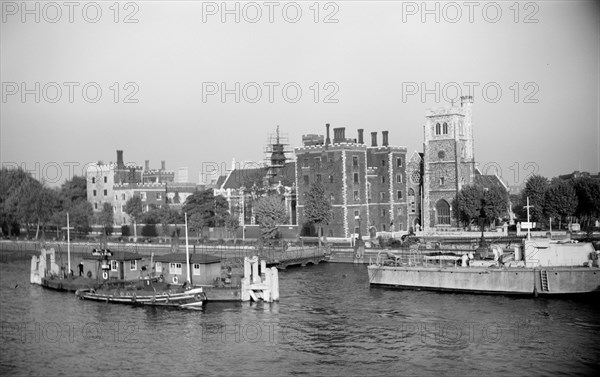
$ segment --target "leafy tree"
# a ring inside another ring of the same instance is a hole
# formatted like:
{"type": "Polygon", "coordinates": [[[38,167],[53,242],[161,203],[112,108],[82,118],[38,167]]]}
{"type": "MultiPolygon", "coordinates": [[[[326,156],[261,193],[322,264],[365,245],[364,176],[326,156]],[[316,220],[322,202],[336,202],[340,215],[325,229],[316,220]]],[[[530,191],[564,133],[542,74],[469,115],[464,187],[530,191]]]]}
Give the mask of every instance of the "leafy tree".
{"type": "Polygon", "coordinates": [[[304,210],[304,216],[307,221],[318,226],[319,232],[318,231],[319,247],[321,243],[322,230],[323,225],[328,225],[332,219],[333,213],[331,203],[329,199],[326,195],[324,186],[319,182],[314,182],[306,194],[306,200],[304,210]]]}
{"type": "Polygon", "coordinates": [[[588,228],[592,224],[592,220],[600,217],[600,183],[598,180],[594,180],[588,177],[582,177],[574,180],[574,187],[578,201],[576,212],[577,217],[581,219],[588,228]]]}
{"type": "Polygon", "coordinates": [[[138,238],[137,237],[137,230],[136,223],[141,217],[143,213],[142,204],[141,198],[138,196],[134,196],[126,201],[124,209],[123,208],[124,212],[130,216],[134,230],[134,239],[138,238]]]}
{"type": "Polygon", "coordinates": [[[183,212],[188,214],[188,219],[194,214],[198,213],[205,223],[204,225],[210,227],[223,226],[225,222],[225,219],[229,213],[228,209],[229,205],[226,199],[221,196],[214,196],[213,190],[206,190],[198,191],[193,194],[188,196],[184,205],[183,206],[183,212]]]}
{"type": "Polygon", "coordinates": [[[188,225],[190,229],[190,231],[196,231],[199,239],[201,238],[203,228],[208,224],[208,220],[203,215],[203,213],[199,212],[195,212],[197,213],[192,213],[192,215],[188,217],[188,225]]]}
{"type": "Polygon", "coordinates": [[[114,221],[114,213],[112,205],[109,203],[104,203],[102,210],[99,216],[100,223],[103,227],[105,236],[112,234],[114,221]]]}
{"type": "Polygon", "coordinates": [[[551,217],[557,219],[561,222],[568,217],[573,216],[577,210],[578,200],[576,192],[571,181],[552,180],[552,183],[546,192],[544,213],[547,217],[551,217]]]}
{"type": "Polygon", "coordinates": [[[548,179],[539,175],[533,175],[527,180],[523,194],[523,203],[527,203],[527,198],[529,198],[529,204],[533,206],[530,210],[530,221],[535,221],[539,223],[544,223],[545,219],[544,213],[546,193],[549,186],[548,179]]]}
{"type": "Polygon", "coordinates": [[[490,224],[497,220],[507,216],[509,199],[507,191],[503,187],[494,186],[489,188],[485,188],[474,185],[463,186],[457,196],[458,204],[454,201],[455,208],[458,208],[457,214],[458,218],[469,226],[480,218],[484,218],[485,223],[490,224]]]}
{"type": "Polygon", "coordinates": [[[234,235],[234,240],[236,237],[236,233],[240,226],[239,217],[240,216],[234,215],[233,214],[226,217],[225,222],[225,226],[228,231],[234,235]]]}
{"type": "Polygon", "coordinates": [[[452,206],[456,208],[455,215],[457,216],[458,220],[470,227],[475,220],[476,222],[480,215],[481,209],[481,203],[483,196],[483,190],[479,187],[472,185],[463,186],[459,192],[452,206]]]}
{"type": "Polygon", "coordinates": [[[75,203],[82,200],[87,200],[87,181],[85,177],[79,176],[73,176],[73,178],[64,182],[61,187],[60,193],[61,199],[63,203],[63,208],[68,207],[71,203],[75,203]]]}
{"type": "Polygon", "coordinates": [[[278,225],[286,223],[287,217],[285,205],[281,195],[269,195],[259,199],[254,209],[261,231],[262,237],[264,239],[273,239],[278,237],[278,225]]]}
{"type": "Polygon", "coordinates": [[[80,200],[73,204],[69,210],[70,218],[70,225],[73,226],[75,231],[83,234],[87,234],[91,230],[90,223],[93,216],[93,209],[91,203],[84,201],[80,200]]]}
{"type": "Polygon", "coordinates": [[[497,186],[493,186],[488,189],[484,190],[483,197],[483,211],[487,222],[489,223],[507,217],[508,211],[508,201],[509,199],[507,191],[502,187],[497,186]]]}

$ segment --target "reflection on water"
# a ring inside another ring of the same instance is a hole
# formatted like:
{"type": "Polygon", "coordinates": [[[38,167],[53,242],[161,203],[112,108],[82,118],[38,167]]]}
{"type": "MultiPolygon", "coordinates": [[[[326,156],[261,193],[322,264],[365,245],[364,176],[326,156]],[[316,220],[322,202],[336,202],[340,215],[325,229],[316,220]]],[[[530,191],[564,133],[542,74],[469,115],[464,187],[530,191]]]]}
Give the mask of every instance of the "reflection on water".
{"type": "Polygon", "coordinates": [[[449,374],[453,375],[510,374],[544,375],[559,373],[589,375],[597,365],[600,352],[600,309],[593,299],[539,299],[394,290],[369,287],[365,265],[325,264],[280,271],[280,303],[210,303],[202,310],[193,312],[123,306],[78,300],[74,295],[45,290],[29,284],[29,260],[3,260],[0,264],[0,290],[2,331],[0,347],[0,374],[25,375],[224,375],[411,375],[449,374]]]}

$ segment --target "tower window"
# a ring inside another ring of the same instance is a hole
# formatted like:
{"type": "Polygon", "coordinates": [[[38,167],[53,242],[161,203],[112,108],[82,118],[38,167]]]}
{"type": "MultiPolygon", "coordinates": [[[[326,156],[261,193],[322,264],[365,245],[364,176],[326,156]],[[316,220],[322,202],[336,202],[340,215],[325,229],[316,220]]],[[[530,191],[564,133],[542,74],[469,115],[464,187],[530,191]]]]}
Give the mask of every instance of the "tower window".
{"type": "Polygon", "coordinates": [[[397,167],[402,167],[402,158],[398,158],[396,159],[397,165],[397,167]]]}
{"type": "Polygon", "coordinates": [[[439,181],[440,186],[443,186],[445,182],[445,177],[441,177],[440,176],[439,181]]]}
{"type": "Polygon", "coordinates": [[[93,190],[93,196],[96,196],[97,194],[96,190],[93,190]]]}
{"type": "Polygon", "coordinates": [[[333,175],[329,175],[329,181],[330,183],[334,183],[334,177],[333,175]]]}
{"type": "Polygon", "coordinates": [[[382,175],[381,178],[381,183],[385,183],[385,176],[382,175]]]}
{"type": "Polygon", "coordinates": [[[381,162],[381,166],[385,166],[385,159],[382,159],[381,162]]]}
{"type": "Polygon", "coordinates": [[[321,182],[321,174],[317,174],[316,176],[316,180],[317,182],[321,182]]]}
{"type": "Polygon", "coordinates": [[[104,183],[107,183],[107,177],[106,176],[102,177],[104,178],[104,183]]]}
{"type": "Polygon", "coordinates": [[[380,192],[380,200],[383,201],[385,200],[385,192],[380,192]]]}
{"type": "Polygon", "coordinates": [[[354,193],[354,200],[357,201],[359,200],[359,192],[358,190],[354,190],[353,195],[354,193]]]}
{"type": "Polygon", "coordinates": [[[309,183],[309,177],[308,175],[304,175],[303,178],[305,186],[306,185],[310,184],[309,183]]]}
{"type": "Polygon", "coordinates": [[[397,193],[397,199],[400,200],[402,199],[403,195],[402,196],[402,191],[398,190],[397,193]]]}
{"type": "Polygon", "coordinates": [[[388,214],[387,213],[386,209],[382,209],[381,212],[381,216],[384,217],[388,214]]]}
{"type": "Polygon", "coordinates": [[[358,167],[358,156],[354,156],[352,157],[353,159],[353,167],[358,167]]]}
{"type": "Polygon", "coordinates": [[[355,184],[359,183],[359,177],[358,173],[354,173],[353,175],[353,179],[354,183],[357,183],[355,184]]]}
{"type": "Polygon", "coordinates": [[[448,126],[446,122],[444,122],[443,125],[443,134],[448,134],[448,126]]]}
{"type": "Polygon", "coordinates": [[[397,181],[397,183],[403,183],[403,179],[402,174],[398,174],[396,175],[397,181]]]}
{"type": "Polygon", "coordinates": [[[92,183],[94,184],[96,181],[95,177],[92,177],[92,183]]]}
{"type": "Polygon", "coordinates": [[[436,126],[436,130],[435,134],[438,135],[441,133],[441,127],[439,123],[437,123],[436,126]]]}

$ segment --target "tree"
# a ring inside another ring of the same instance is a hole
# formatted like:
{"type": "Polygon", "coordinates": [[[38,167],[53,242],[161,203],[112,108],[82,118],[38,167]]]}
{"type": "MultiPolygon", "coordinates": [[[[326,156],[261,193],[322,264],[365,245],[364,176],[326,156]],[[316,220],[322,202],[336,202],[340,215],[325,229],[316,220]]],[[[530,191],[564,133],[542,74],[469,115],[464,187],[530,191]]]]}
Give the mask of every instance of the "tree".
{"type": "Polygon", "coordinates": [[[317,225],[319,230],[318,234],[319,246],[321,245],[321,237],[323,234],[323,225],[328,225],[332,219],[333,213],[331,203],[329,199],[326,195],[324,186],[320,182],[316,182],[311,185],[309,190],[306,194],[306,200],[304,208],[304,217],[307,222],[317,225]]]}
{"type": "Polygon", "coordinates": [[[240,226],[239,217],[240,216],[233,215],[229,215],[225,220],[225,226],[228,231],[234,235],[234,240],[236,237],[236,233],[240,226]]]}
{"type": "Polygon", "coordinates": [[[60,193],[61,199],[63,203],[63,208],[70,205],[70,203],[74,203],[83,200],[87,200],[87,178],[80,176],[73,176],[73,178],[64,182],[61,187],[60,193]]]}
{"type": "Polygon", "coordinates": [[[529,210],[531,219],[528,221],[535,221],[539,223],[544,223],[545,219],[544,212],[546,192],[549,186],[548,179],[539,175],[533,175],[527,180],[523,194],[523,202],[527,204],[527,198],[529,198],[529,204],[534,207],[529,210]]]}
{"type": "Polygon", "coordinates": [[[70,216],[70,225],[74,227],[75,231],[83,234],[87,234],[91,230],[90,223],[93,216],[93,211],[91,203],[84,201],[80,200],[73,204],[69,210],[70,216]]]}
{"type": "Polygon", "coordinates": [[[138,239],[137,238],[137,234],[136,223],[138,219],[140,219],[143,213],[142,204],[141,198],[139,196],[135,196],[129,199],[128,199],[123,210],[130,216],[134,230],[134,240],[138,239]]]}
{"type": "Polygon", "coordinates": [[[192,213],[192,215],[188,217],[188,225],[191,231],[196,231],[199,239],[201,238],[203,229],[207,224],[208,222],[201,212],[195,212],[197,213],[192,213]]]}
{"type": "Polygon", "coordinates": [[[507,216],[509,199],[507,191],[503,187],[497,186],[486,188],[474,185],[470,185],[462,187],[457,196],[458,206],[454,200],[454,204],[458,209],[457,214],[458,218],[469,226],[476,220],[483,218],[485,223],[490,224],[497,220],[507,216]]]}
{"type": "Polygon", "coordinates": [[[213,191],[209,189],[195,192],[194,194],[188,196],[183,207],[183,212],[188,214],[188,218],[197,213],[201,216],[205,223],[205,225],[210,227],[223,226],[226,218],[229,213],[228,209],[229,205],[226,199],[219,195],[215,197],[213,191]]]}
{"type": "Polygon", "coordinates": [[[454,212],[458,219],[470,228],[473,222],[479,218],[481,210],[481,203],[483,196],[483,190],[475,185],[469,185],[461,188],[452,206],[458,210],[454,212]]]}
{"type": "Polygon", "coordinates": [[[554,180],[546,192],[544,213],[547,217],[554,218],[559,220],[559,228],[562,220],[574,215],[578,204],[578,200],[576,192],[571,181],[554,180]]]}
{"type": "Polygon", "coordinates": [[[584,222],[584,224],[588,227],[592,224],[592,220],[600,217],[600,181],[592,179],[588,177],[582,177],[574,180],[574,187],[578,201],[576,212],[577,217],[584,222]]]}
{"type": "Polygon", "coordinates": [[[103,228],[105,236],[112,234],[114,221],[114,213],[112,205],[109,203],[104,203],[102,210],[99,216],[99,221],[103,228]]]}
{"type": "Polygon", "coordinates": [[[497,186],[493,186],[488,189],[484,189],[483,196],[483,209],[487,223],[491,223],[501,219],[507,217],[508,213],[508,200],[509,202],[508,192],[503,187],[497,186]]]}
{"type": "Polygon", "coordinates": [[[255,214],[261,230],[262,238],[265,239],[273,239],[278,237],[278,225],[284,224],[287,219],[286,209],[282,195],[269,195],[258,199],[258,200],[254,209],[255,214]]]}

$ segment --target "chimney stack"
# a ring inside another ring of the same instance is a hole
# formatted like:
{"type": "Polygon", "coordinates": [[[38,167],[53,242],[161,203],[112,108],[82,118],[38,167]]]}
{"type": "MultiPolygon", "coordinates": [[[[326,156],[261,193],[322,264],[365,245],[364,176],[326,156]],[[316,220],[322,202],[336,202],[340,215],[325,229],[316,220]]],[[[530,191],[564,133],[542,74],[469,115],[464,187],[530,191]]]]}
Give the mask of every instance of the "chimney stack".
{"type": "Polygon", "coordinates": [[[364,139],[363,137],[364,129],[358,129],[358,144],[364,144],[364,139]]]}
{"type": "Polygon", "coordinates": [[[150,161],[149,160],[145,160],[145,170],[150,170],[149,165],[150,161]]]}
{"type": "Polygon", "coordinates": [[[345,129],[344,127],[340,127],[338,128],[334,128],[334,144],[344,142],[345,140],[345,129]]]}
{"type": "Polygon", "coordinates": [[[325,145],[329,145],[331,144],[330,133],[330,125],[328,122],[326,125],[326,140],[325,145]]]}
{"type": "Polygon", "coordinates": [[[371,132],[372,141],[372,145],[370,146],[375,147],[377,146],[377,132],[371,132]]]}
{"type": "Polygon", "coordinates": [[[123,155],[123,151],[121,150],[117,150],[117,166],[119,169],[123,169],[124,167],[123,155]]]}
{"type": "Polygon", "coordinates": [[[164,161],[161,161],[161,170],[166,170],[166,161],[162,160],[164,161]]]}
{"type": "Polygon", "coordinates": [[[382,131],[382,146],[388,146],[388,131],[382,131]]]}

